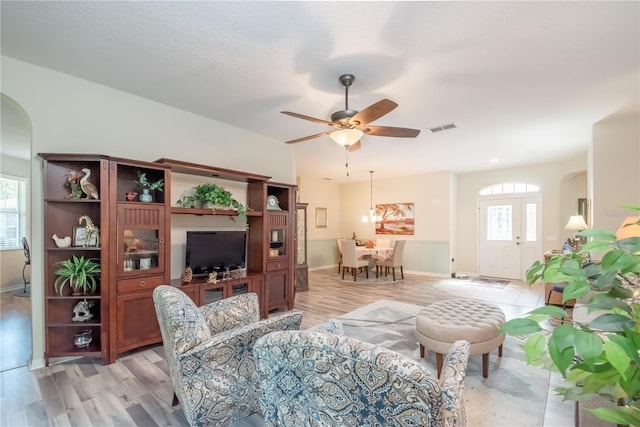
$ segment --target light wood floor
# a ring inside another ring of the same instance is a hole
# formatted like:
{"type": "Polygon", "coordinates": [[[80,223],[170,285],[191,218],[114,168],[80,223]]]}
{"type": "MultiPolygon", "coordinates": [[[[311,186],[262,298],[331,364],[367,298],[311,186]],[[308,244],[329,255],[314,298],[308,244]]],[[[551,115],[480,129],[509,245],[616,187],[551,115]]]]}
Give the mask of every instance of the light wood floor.
{"type": "Polygon", "coordinates": [[[0,293],[0,372],[10,369],[26,366],[28,362],[31,352],[31,299],[28,297],[16,297],[12,291],[0,293]]]}
{"type": "MultiPolygon", "coordinates": [[[[83,426],[129,425],[148,426],[162,425],[187,426],[180,405],[171,407],[172,391],[162,345],[157,345],[120,356],[115,364],[103,366],[98,359],[82,358],[51,365],[47,368],[31,371],[24,367],[4,371],[0,375],[0,426],[37,426],[60,425],[83,426]]],[[[311,327],[333,317],[339,316],[380,299],[386,299],[421,305],[453,297],[435,285],[441,278],[405,274],[405,280],[391,284],[365,284],[342,281],[337,278],[336,269],[311,272],[309,291],[296,293],[295,309],[304,312],[303,328],[311,327]]],[[[524,284],[519,283],[500,293],[504,301],[494,301],[503,307],[508,318],[517,316],[543,303],[542,290],[529,288],[524,284]]],[[[547,409],[546,426],[572,425],[566,421],[566,406],[550,404],[547,409]]],[[[483,293],[482,287],[476,292],[483,293]]]]}

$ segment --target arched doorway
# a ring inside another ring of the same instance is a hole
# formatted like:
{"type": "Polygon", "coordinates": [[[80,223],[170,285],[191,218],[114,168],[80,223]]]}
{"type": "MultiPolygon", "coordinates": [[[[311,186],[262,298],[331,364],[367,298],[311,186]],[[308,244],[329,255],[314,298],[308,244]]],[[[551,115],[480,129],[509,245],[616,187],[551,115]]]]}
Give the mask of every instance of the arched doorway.
{"type": "MultiPolygon", "coordinates": [[[[24,282],[30,282],[31,267],[27,267],[25,253],[20,242],[19,246],[3,250],[0,259],[0,268],[2,272],[2,280],[0,296],[0,372],[26,366],[32,353],[32,330],[31,326],[32,302],[29,291],[24,282]]],[[[21,182],[20,196],[25,202],[24,210],[20,210],[24,223],[18,227],[19,238],[26,237],[27,243],[31,241],[31,226],[30,213],[32,129],[31,121],[23,108],[16,102],[5,94],[1,94],[0,114],[1,118],[0,135],[2,142],[2,152],[0,158],[3,183],[21,182]]]]}

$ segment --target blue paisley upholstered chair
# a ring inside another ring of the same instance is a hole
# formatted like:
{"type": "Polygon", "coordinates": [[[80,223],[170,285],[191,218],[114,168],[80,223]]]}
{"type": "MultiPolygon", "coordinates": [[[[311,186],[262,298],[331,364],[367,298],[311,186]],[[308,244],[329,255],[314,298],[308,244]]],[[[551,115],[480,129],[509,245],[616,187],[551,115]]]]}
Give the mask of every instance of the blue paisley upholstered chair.
{"type": "Polygon", "coordinates": [[[258,374],[252,352],[252,347],[257,339],[273,331],[299,329],[302,319],[302,312],[289,312],[276,317],[260,320],[258,299],[255,293],[242,294],[197,307],[187,295],[175,287],[163,285],[154,289],[153,299],[162,335],[165,353],[175,394],[182,405],[185,416],[191,426],[223,426],[261,411],[257,400],[258,374]]]}
{"type": "Polygon", "coordinates": [[[464,380],[468,357],[469,343],[465,341],[455,341],[445,359],[442,376],[440,380],[413,360],[390,350],[338,334],[307,330],[276,332],[262,337],[255,343],[254,352],[260,374],[260,403],[266,425],[277,426],[465,426],[466,422],[463,400],[464,380]]]}

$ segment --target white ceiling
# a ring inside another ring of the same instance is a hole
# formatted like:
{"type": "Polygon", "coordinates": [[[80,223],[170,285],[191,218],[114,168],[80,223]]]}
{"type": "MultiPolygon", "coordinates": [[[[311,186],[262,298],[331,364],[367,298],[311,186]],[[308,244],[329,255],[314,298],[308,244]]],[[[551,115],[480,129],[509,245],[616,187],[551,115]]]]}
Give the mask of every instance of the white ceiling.
{"type": "MultiPolygon", "coordinates": [[[[344,91],[337,76],[349,72],[357,77],[350,90],[349,107],[358,110],[386,97],[400,106],[372,124],[422,129],[417,139],[364,136],[361,151],[349,154],[350,180],[369,180],[369,170],[376,170],[375,178],[448,170],[466,172],[559,160],[586,152],[593,123],[621,111],[637,111],[640,98],[640,3],[636,1],[502,2],[112,2],[2,1],[2,54],[73,75],[259,133],[281,142],[329,130],[323,125],[279,114],[283,109],[327,120],[332,112],[344,109],[344,91]],[[433,134],[430,128],[454,122],[458,128],[433,134]]],[[[346,152],[326,136],[294,145],[298,174],[330,178],[337,182],[347,181],[345,166],[346,152]]]]}

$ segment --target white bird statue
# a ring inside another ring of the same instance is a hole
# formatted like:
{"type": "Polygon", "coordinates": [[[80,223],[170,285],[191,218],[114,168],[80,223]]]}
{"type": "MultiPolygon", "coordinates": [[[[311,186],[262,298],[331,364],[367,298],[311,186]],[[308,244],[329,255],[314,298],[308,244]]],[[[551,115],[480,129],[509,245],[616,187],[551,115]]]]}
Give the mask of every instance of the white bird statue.
{"type": "Polygon", "coordinates": [[[83,192],[87,195],[87,200],[92,198],[98,200],[99,198],[99,193],[97,187],[92,183],[87,180],[91,174],[91,169],[85,168],[81,170],[85,175],[81,178],[80,183],[81,188],[83,192]]]}
{"type": "Polygon", "coordinates": [[[58,248],[65,248],[70,246],[71,244],[71,237],[67,236],[63,238],[58,237],[55,233],[52,237],[55,242],[55,243],[58,248]]]}

